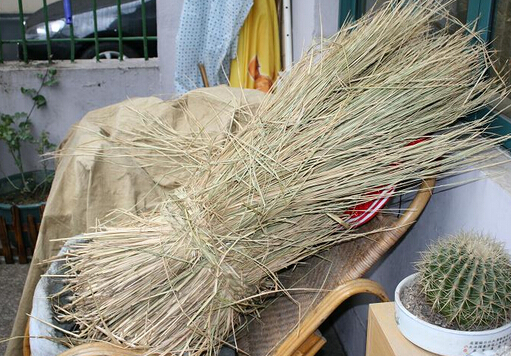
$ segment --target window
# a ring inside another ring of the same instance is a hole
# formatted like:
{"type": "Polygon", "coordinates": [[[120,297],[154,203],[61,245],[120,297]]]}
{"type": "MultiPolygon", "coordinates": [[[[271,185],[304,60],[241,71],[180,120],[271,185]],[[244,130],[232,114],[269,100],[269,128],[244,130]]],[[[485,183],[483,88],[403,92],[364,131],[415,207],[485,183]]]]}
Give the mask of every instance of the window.
{"type": "Polygon", "coordinates": [[[156,39],[156,0],[41,0],[40,8],[34,7],[34,1],[7,0],[6,5],[0,8],[0,62],[18,59],[28,62],[30,60],[46,60],[67,59],[73,61],[77,59],[120,59],[142,57],[146,59],[157,56],[156,39]],[[27,4],[32,6],[25,11],[27,4]]]}
{"type": "MultiPolygon", "coordinates": [[[[511,2],[508,0],[496,0],[494,5],[493,18],[490,37],[491,37],[493,46],[496,50],[497,60],[496,62],[497,68],[500,72],[509,73],[511,69],[511,63],[509,62],[511,59],[511,2]]],[[[511,85],[511,78],[509,75],[506,79],[507,85],[511,85]]]]}
{"type": "MultiPolygon", "coordinates": [[[[486,41],[490,43],[493,48],[497,50],[497,56],[496,60],[497,70],[502,71],[508,75],[506,84],[511,85],[511,36],[511,2],[508,0],[457,0],[449,3],[449,9],[452,15],[456,16],[461,21],[467,23],[476,23],[476,29],[482,32],[482,38],[486,41]]],[[[352,14],[356,14],[355,18],[361,17],[362,13],[368,10],[374,5],[379,6],[384,1],[380,0],[339,0],[340,11],[339,12],[339,23],[342,24],[352,14]]],[[[496,109],[502,112],[491,123],[489,131],[495,134],[503,135],[507,135],[511,134],[511,108],[511,94],[507,101],[496,109]]],[[[511,151],[511,138],[503,143],[504,147],[511,151]]],[[[480,115],[484,115],[483,111],[480,115]]]]}

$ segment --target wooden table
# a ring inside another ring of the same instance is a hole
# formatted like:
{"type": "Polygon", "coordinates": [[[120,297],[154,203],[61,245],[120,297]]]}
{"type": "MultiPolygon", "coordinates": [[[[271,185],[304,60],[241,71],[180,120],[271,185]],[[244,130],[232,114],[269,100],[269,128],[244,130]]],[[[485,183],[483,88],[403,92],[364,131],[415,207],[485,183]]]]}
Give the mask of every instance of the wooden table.
{"type": "Polygon", "coordinates": [[[436,356],[437,354],[431,353],[420,348],[409,341],[401,334],[396,325],[394,313],[394,302],[387,303],[369,304],[368,321],[367,341],[366,348],[366,356],[436,356]]]}

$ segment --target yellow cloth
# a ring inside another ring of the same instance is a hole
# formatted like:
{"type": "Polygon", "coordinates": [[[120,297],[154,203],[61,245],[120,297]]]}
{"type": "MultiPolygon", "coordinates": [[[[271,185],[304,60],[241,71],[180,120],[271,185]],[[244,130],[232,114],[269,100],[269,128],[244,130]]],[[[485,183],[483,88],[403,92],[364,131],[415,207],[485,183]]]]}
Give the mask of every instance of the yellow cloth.
{"type": "Polygon", "coordinates": [[[279,30],[275,0],[254,0],[253,6],[248,15],[240,32],[238,41],[237,58],[231,62],[230,83],[232,87],[237,87],[257,89],[267,92],[276,79],[281,68],[279,30]]]}

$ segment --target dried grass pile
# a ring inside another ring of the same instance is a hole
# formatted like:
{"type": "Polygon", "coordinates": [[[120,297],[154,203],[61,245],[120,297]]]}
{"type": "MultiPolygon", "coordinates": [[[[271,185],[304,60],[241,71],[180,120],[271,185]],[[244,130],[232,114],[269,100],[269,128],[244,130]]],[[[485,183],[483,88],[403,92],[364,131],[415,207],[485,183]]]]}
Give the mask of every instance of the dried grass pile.
{"type": "Polygon", "coordinates": [[[505,93],[499,82],[485,76],[492,62],[484,46],[464,29],[452,33],[432,30],[432,23],[446,16],[444,8],[429,0],[416,3],[393,1],[379,12],[343,28],[335,37],[311,49],[278,84],[276,89],[251,116],[250,123],[218,147],[182,138],[178,145],[173,133],[161,122],[146,131],[135,133],[144,139],[124,143],[155,164],[169,165],[175,156],[185,156],[194,176],[171,197],[157,213],[141,217],[132,216],[130,223],[102,227],[98,232],[86,235],[87,243],[76,244],[67,258],[68,285],[64,293],[73,293],[72,302],[58,310],[62,320],[75,322],[81,327],[75,336],[84,341],[103,340],[143,349],[156,354],[211,354],[242,326],[242,315],[255,314],[264,306],[264,296],[280,289],[276,272],[337,243],[358,237],[356,230],[342,228],[339,221],[347,221],[345,211],[372,198],[367,193],[389,186],[398,187],[484,160],[485,151],[499,140],[482,139],[485,121],[455,124],[458,119],[496,102],[505,93]],[[422,137],[427,139],[412,146],[407,144],[422,137]]]}

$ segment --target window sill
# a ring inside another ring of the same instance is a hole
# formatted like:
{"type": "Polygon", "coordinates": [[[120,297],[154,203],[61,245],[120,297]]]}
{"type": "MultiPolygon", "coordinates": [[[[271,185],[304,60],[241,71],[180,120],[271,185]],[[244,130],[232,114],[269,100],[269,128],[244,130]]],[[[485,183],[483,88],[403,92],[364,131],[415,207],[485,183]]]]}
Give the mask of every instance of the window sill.
{"type": "Polygon", "coordinates": [[[46,61],[33,61],[26,63],[19,61],[12,61],[4,62],[0,67],[0,72],[3,72],[15,70],[39,70],[42,68],[52,67],[58,69],[65,69],[69,70],[76,69],[120,69],[122,70],[140,68],[159,68],[159,62],[158,58],[151,58],[147,60],[143,58],[130,58],[120,62],[118,59],[102,60],[98,62],[93,59],[79,60],[72,62],[68,60],[60,61],[55,61],[50,64],[46,61]]]}

